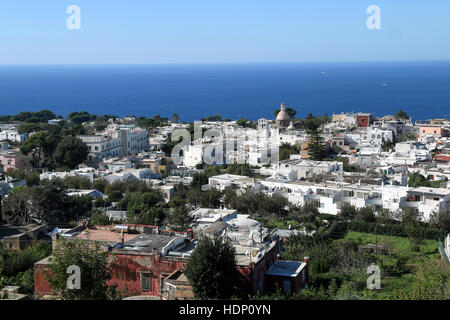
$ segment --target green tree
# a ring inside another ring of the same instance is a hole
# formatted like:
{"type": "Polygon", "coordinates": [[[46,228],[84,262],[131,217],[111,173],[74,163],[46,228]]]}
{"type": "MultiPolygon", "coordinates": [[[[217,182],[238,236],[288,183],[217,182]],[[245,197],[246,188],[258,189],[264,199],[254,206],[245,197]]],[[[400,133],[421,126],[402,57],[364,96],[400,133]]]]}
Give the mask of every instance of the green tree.
{"type": "Polygon", "coordinates": [[[317,130],[310,131],[310,141],[308,144],[308,154],[311,159],[320,161],[324,159],[326,157],[326,153],[324,144],[320,135],[319,131],[316,129],[317,130]]]}
{"type": "Polygon", "coordinates": [[[212,176],[218,175],[220,174],[220,170],[218,166],[214,165],[209,165],[204,169],[204,173],[208,178],[212,176]]]}
{"type": "Polygon", "coordinates": [[[376,217],[374,211],[372,207],[361,207],[363,208],[359,208],[356,218],[358,220],[365,222],[376,222],[376,217]]]}
{"type": "Polygon", "coordinates": [[[313,116],[312,114],[308,114],[308,115],[303,121],[303,126],[305,130],[309,132],[318,130],[320,126],[330,121],[331,120],[329,116],[327,115],[321,117],[313,116]]]}
{"type": "Polygon", "coordinates": [[[290,155],[293,154],[299,154],[301,150],[301,149],[298,145],[294,145],[287,143],[282,143],[279,149],[279,159],[280,161],[290,159],[290,155]]]}
{"type": "Polygon", "coordinates": [[[35,168],[40,168],[42,158],[43,158],[44,154],[52,149],[51,145],[53,142],[51,138],[47,132],[39,132],[34,134],[27,139],[25,141],[20,148],[20,152],[25,155],[31,154],[32,158],[31,163],[35,168]]]}
{"type": "MultiPolygon", "coordinates": [[[[84,122],[91,120],[91,117],[89,113],[86,111],[83,111],[79,112],[71,112],[67,117],[68,121],[69,119],[71,123],[80,125],[84,122]]],[[[92,120],[96,120],[94,119],[92,119],[92,120]]]]}
{"type": "Polygon", "coordinates": [[[77,176],[69,176],[64,179],[64,184],[67,189],[74,189],[85,190],[92,189],[92,184],[88,178],[77,176]]]}
{"type": "Polygon", "coordinates": [[[147,192],[145,193],[141,193],[131,194],[127,203],[127,216],[128,222],[132,223],[154,225],[163,221],[165,217],[164,212],[161,208],[156,207],[157,204],[162,201],[160,194],[153,192],[147,192]]]}
{"type": "Polygon", "coordinates": [[[247,126],[248,120],[247,118],[242,118],[236,121],[236,123],[237,125],[245,128],[247,126]]]}
{"type": "Polygon", "coordinates": [[[236,268],[235,255],[235,249],[229,241],[217,236],[212,238],[208,237],[202,237],[199,241],[184,271],[193,289],[195,296],[200,299],[228,299],[232,297],[235,291],[235,286],[238,280],[238,273],[236,268]]]}
{"type": "Polygon", "coordinates": [[[418,172],[414,172],[416,173],[411,174],[408,179],[408,186],[414,188],[422,186],[427,187],[429,187],[429,183],[425,177],[419,173],[418,172]]]}
{"type": "Polygon", "coordinates": [[[253,172],[249,164],[236,164],[234,163],[227,166],[226,171],[229,174],[241,175],[246,176],[253,176],[253,172]]]}
{"type": "Polygon", "coordinates": [[[15,187],[2,202],[2,220],[9,224],[18,226],[25,225],[32,223],[33,219],[42,219],[45,213],[45,207],[42,205],[46,198],[34,188],[24,187],[15,187]]]}
{"type": "Polygon", "coordinates": [[[31,133],[40,131],[42,127],[40,124],[32,123],[21,123],[17,128],[19,134],[23,134],[24,133],[29,134],[31,133]]]}
{"type": "Polygon", "coordinates": [[[61,294],[61,299],[67,300],[106,299],[108,286],[106,281],[110,279],[110,268],[108,264],[107,252],[102,251],[100,244],[96,242],[93,243],[76,240],[58,240],[56,247],[53,251],[53,255],[49,259],[48,271],[44,275],[49,284],[56,292],[61,294]],[[74,290],[67,287],[67,281],[70,275],[66,272],[70,266],[76,266],[80,268],[81,278],[80,289],[74,290]]]}
{"type": "Polygon", "coordinates": [[[222,196],[220,192],[217,189],[213,188],[211,190],[203,191],[198,191],[200,194],[200,203],[202,207],[211,208],[217,208],[219,207],[221,203],[220,201],[222,196]]]}
{"type": "Polygon", "coordinates": [[[40,174],[37,172],[30,172],[26,177],[25,179],[27,183],[27,187],[28,185],[29,187],[39,185],[40,181],[40,174]]]}
{"type": "Polygon", "coordinates": [[[178,115],[179,114],[174,113],[171,119],[173,121],[177,123],[178,123],[179,119],[180,119],[178,115]]]}
{"type": "Polygon", "coordinates": [[[74,219],[78,221],[81,217],[85,216],[92,208],[92,204],[93,200],[91,196],[73,196],[66,199],[65,204],[65,211],[66,219],[74,220],[74,219]]]}
{"type": "Polygon", "coordinates": [[[416,208],[411,208],[407,207],[402,209],[402,223],[404,224],[406,232],[411,241],[417,245],[421,243],[424,237],[423,232],[423,228],[421,228],[421,216],[419,212],[416,208]]]}
{"type": "Polygon", "coordinates": [[[105,179],[95,179],[93,183],[93,188],[96,189],[101,192],[103,193],[107,192],[105,190],[108,183],[105,179]]]}
{"type": "Polygon", "coordinates": [[[110,192],[107,197],[108,202],[119,202],[123,197],[122,193],[118,190],[114,190],[110,192]]]}
{"type": "Polygon", "coordinates": [[[55,150],[53,157],[55,162],[59,167],[64,168],[75,169],[77,166],[85,161],[89,152],[88,147],[81,139],[71,136],[66,136],[59,142],[55,150]]]}
{"type": "Polygon", "coordinates": [[[110,223],[110,221],[107,215],[102,212],[98,212],[99,211],[92,213],[92,214],[89,219],[89,225],[92,226],[102,226],[109,225],[110,223]]]}
{"type": "Polygon", "coordinates": [[[394,116],[399,119],[408,119],[408,116],[406,112],[404,112],[401,108],[400,110],[396,112],[394,116]]]}
{"type": "Polygon", "coordinates": [[[236,191],[232,187],[228,186],[227,186],[224,191],[224,203],[227,208],[235,208],[238,200],[239,198],[236,191]]]}
{"type": "Polygon", "coordinates": [[[434,226],[440,229],[444,230],[448,233],[450,233],[450,208],[445,209],[447,210],[443,210],[436,212],[433,213],[430,218],[430,223],[434,226]]]}
{"type": "Polygon", "coordinates": [[[184,203],[183,204],[171,210],[171,211],[168,215],[168,222],[169,226],[172,230],[179,231],[186,231],[187,229],[192,227],[195,223],[195,217],[189,214],[189,212],[184,203]]]}
{"type": "Polygon", "coordinates": [[[220,114],[218,114],[214,116],[210,116],[203,118],[201,118],[201,121],[206,121],[204,122],[210,121],[214,122],[221,121],[222,117],[220,114]]]}
{"type": "Polygon", "coordinates": [[[203,173],[200,173],[196,172],[193,176],[193,180],[191,184],[192,187],[195,188],[199,188],[203,185],[204,185],[208,184],[209,180],[207,175],[203,173]]]}
{"type": "Polygon", "coordinates": [[[344,220],[351,220],[355,219],[358,213],[358,211],[355,206],[345,202],[344,201],[341,205],[341,207],[339,213],[340,218],[341,218],[344,220]]]}

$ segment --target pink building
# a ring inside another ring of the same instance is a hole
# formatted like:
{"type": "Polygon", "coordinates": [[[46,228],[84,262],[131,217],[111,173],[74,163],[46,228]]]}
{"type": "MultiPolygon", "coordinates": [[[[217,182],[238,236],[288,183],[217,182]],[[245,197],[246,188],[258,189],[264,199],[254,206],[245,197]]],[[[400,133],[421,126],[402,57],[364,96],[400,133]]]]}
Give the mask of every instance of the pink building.
{"type": "Polygon", "coordinates": [[[32,155],[24,155],[17,149],[9,149],[5,150],[0,150],[0,164],[3,168],[4,172],[10,170],[31,168],[32,166],[30,160],[32,155]]]}
{"type": "Polygon", "coordinates": [[[443,127],[437,126],[421,126],[420,129],[420,136],[435,135],[443,136],[444,132],[444,131],[443,127]]]}

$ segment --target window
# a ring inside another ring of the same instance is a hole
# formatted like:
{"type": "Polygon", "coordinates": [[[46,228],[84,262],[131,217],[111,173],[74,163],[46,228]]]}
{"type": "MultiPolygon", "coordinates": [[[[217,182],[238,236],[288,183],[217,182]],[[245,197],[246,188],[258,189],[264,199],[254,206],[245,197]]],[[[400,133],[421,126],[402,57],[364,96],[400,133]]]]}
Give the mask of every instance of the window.
{"type": "Polygon", "coordinates": [[[151,291],[151,274],[149,273],[141,273],[141,290],[144,291],[151,291]]]}

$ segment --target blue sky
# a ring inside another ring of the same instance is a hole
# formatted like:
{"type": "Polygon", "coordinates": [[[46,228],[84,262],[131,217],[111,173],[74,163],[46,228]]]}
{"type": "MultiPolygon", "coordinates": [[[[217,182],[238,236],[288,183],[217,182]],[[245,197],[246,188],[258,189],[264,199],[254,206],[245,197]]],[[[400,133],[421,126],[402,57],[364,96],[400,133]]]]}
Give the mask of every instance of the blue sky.
{"type": "Polygon", "coordinates": [[[110,0],[1,0],[0,5],[0,64],[68,64],[91,63],[120,64],[137,63],[220,63],[255,62],[360,61],[407,60],[427,60],[450,59],[450,1],[446,0],[281,0],[132,0],[126,1],[110,0]],[[69,5],[78,5],[81,9],[81,30],[67,30],[66,25],[67,15],[66,10],[69,5]],[[381,10],[381,30],[367,30],[366,23],[368,16],[366,10],[369,5],[378,5],[381,10]]]}

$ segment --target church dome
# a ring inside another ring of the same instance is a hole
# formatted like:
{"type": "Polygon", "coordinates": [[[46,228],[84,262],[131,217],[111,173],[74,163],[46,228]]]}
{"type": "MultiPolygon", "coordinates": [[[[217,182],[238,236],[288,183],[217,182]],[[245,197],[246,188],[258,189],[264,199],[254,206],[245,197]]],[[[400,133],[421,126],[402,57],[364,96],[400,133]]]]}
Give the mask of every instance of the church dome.
{"type": "Polygon", "coordinates": [[[285,104],[281,104],[281,109],[279,113],[277,115],[276,120],[279,121],[289,121],[290,119],[289,115],[286,111],[285,108],[285,104]]]}

